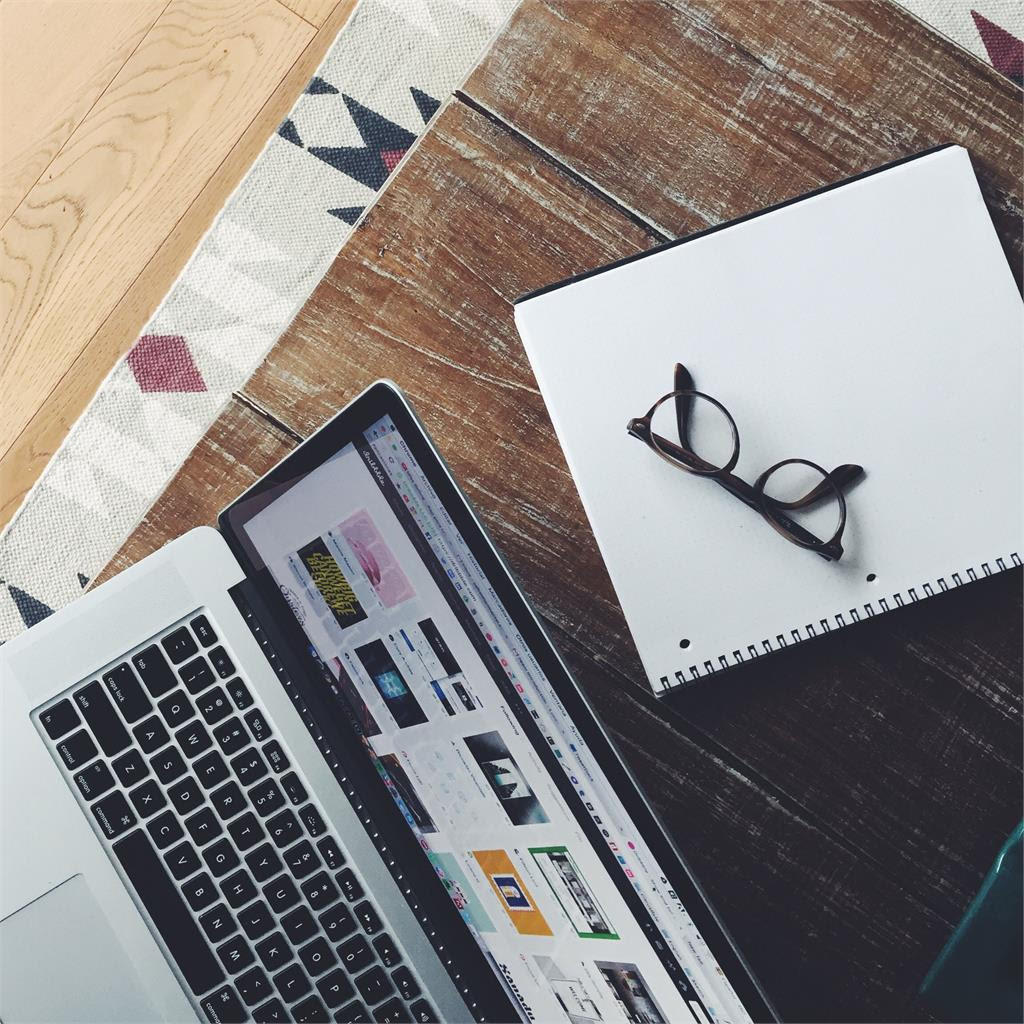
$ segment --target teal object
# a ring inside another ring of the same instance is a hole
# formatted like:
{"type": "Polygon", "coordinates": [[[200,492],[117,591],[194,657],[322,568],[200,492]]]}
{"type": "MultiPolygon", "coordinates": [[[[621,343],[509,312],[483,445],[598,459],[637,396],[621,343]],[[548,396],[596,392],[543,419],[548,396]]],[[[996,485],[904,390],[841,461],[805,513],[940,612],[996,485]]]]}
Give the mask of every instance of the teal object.
{"type": "Polygon", "coordinates": [[[1024,883],[1021,878],[1024,858],[1024,825],[1023,821],[1005,843],[975,898],[958,927],[927,975],[921,987],[921,994],[931,1010],[940,1020],[954,1022],[1024,1022],[1024,883]]]}

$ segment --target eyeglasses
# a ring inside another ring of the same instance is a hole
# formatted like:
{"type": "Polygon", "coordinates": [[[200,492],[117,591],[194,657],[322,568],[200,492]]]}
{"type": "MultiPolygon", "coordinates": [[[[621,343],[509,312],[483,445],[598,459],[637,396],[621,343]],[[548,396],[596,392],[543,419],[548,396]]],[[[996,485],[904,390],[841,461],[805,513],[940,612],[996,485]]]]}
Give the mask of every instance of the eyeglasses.
{"type": "Polygon", "coordinates": [[[769,467],[750,485],[732,472],[739,460],[740,442],[736,422],[723,404],[709,395],[694,389],[692,376],[684,366],[676,364],[674,374],[674,390],[658,399],[644,417],[629,420],[627,431],[672,465],[689,473],[714,479],[719,485],[767,520],[781,535],[794,544],[814,551],[827,560],[839,560],[844,552],[841,542],[847,519],[847,507],[843,491],[864,475],[863,467],[846,463],[829,472],[810,460],[794,458],[782,460],[769,467]],[[723,418],[731,435],[730,455],[723,463],[721,459],[711,461],[696,452],[690,442],[692,409],[699,402],[706,403],[723,418]],[[828,502],[833,502],[838,513],[838,526],[829,539],[824,542],[793,519],[788,513],[824,506],[828,502]],[[800,474],[798,497],[779,493],[780,489],[794,492],[791,477],[800,474]],[[669,432],[678,433],[679,445],[665,437],[669,432]],[[802,494],[809,477],[816,482],[802,494]],[[665,433],[656,432],[656,426],[665,433]]]}

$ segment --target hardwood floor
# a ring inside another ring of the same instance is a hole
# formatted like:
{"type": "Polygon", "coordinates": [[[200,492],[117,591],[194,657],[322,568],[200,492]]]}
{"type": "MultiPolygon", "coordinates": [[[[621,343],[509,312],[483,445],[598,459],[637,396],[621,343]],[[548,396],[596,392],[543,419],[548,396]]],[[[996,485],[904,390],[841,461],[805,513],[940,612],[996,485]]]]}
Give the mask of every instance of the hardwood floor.
{"type": "Polygon", "coordinates": [[[298,95],[356,5],[351,0],[0,0],[0,528],[6,523],[120,355],[132,344],[223,204],[298,95]]]}

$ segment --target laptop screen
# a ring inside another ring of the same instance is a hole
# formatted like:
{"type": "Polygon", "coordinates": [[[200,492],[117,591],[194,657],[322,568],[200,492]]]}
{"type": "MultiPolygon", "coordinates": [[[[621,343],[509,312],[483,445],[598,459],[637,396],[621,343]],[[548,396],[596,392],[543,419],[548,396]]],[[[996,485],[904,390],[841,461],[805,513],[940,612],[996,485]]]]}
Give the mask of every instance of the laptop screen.
{"type": "Polygon", "coordinates": [[[329,668],[334,696],[348,705],[364,736],[364,745],[406,821],[497,975],[529,1019],[552,1021],[728,1022],[750,1019],[722,970],[447,510],[392,417],[384,415],[348,445],[283,490],[243,525],[247,541],[272,575],[321,661],[329,668]]]}

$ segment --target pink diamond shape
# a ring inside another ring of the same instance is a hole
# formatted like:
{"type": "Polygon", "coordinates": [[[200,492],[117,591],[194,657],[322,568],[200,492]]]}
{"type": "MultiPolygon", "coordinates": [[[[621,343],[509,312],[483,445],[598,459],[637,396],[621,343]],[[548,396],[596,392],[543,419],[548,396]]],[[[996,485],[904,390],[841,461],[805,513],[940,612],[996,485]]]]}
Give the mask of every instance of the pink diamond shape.
{"type": "Polygon", "coordinates": [[[192,357],[184,337],[177,335],[146,334],[140,337],[127,356],[127,361],[142,392],[189,393],[205,392],[207,387],[192,357]]]}

